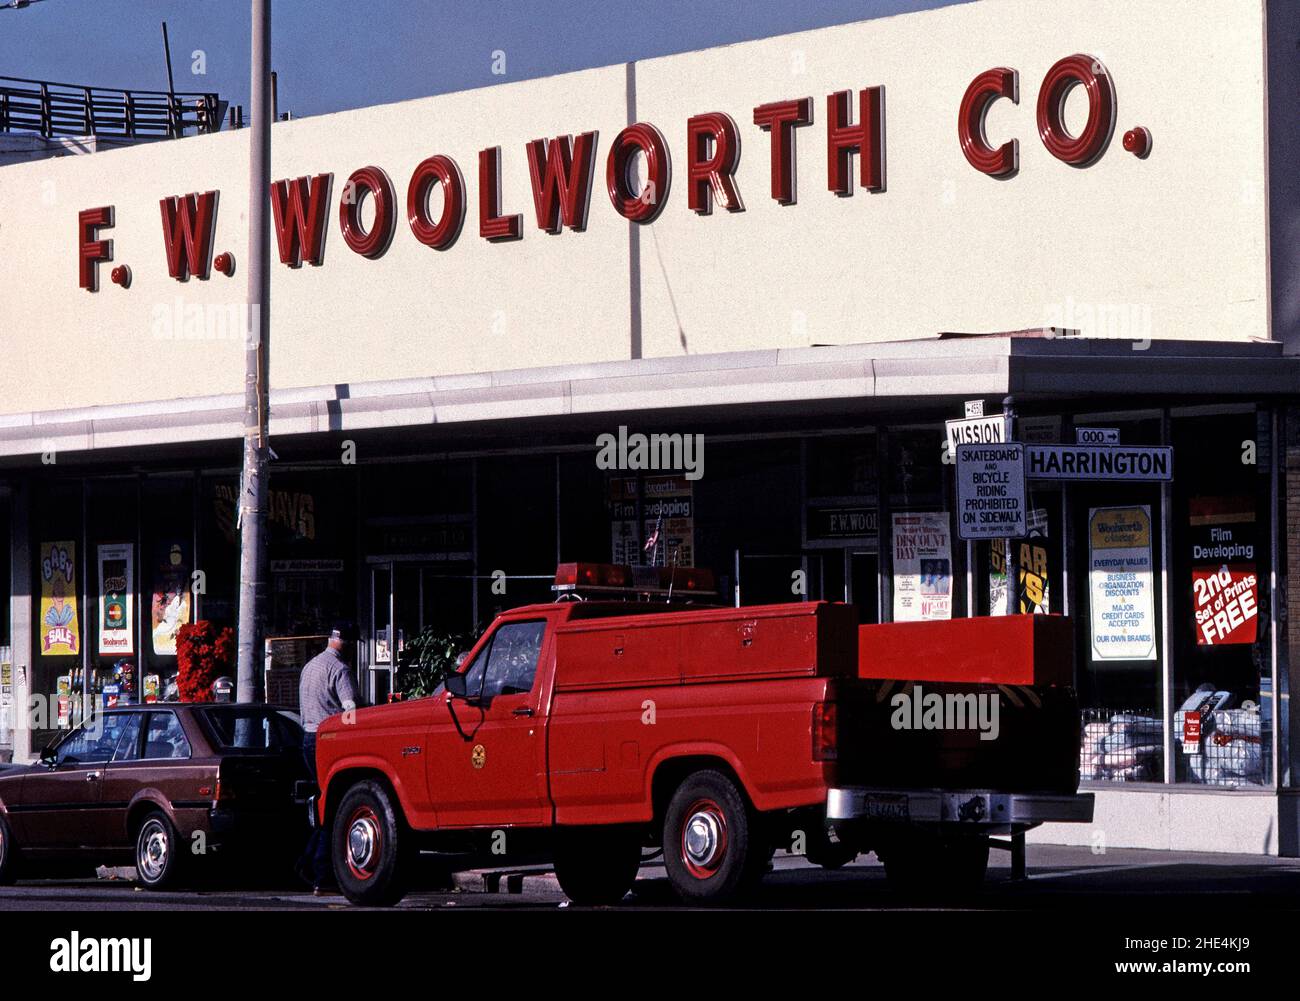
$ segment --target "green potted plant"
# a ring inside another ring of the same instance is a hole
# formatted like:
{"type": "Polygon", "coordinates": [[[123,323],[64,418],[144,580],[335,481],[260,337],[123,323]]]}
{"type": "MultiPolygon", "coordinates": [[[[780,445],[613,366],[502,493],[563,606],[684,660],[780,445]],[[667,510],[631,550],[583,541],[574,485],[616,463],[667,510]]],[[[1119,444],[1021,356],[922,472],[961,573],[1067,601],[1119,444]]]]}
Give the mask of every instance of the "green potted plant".
{"type": "Polygon", "coordinates": [[[434,694],[447,676],[459,666],[461,655],[472,647],[477,637],[472,633],[453,632],[430,625],[407,641],[399,658],[395,688],[402,699],[422,698],[434,694]]]}

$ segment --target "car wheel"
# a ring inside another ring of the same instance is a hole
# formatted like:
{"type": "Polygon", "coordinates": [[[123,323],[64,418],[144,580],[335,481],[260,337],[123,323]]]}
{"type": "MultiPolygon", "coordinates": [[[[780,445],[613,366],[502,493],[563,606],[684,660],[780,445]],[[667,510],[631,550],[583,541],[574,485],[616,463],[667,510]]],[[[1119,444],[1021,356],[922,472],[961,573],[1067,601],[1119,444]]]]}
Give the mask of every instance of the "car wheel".
{"type": "Polygon", "coordinates": [[[399,901],[405,892],[406,858],[409,838],[390,793],[379,782],[363,781],[351,787],[344,796],[335,815],[331,835],[332,860],[336,880],[345,897],[353,903],[374,906],[389,906],[399,901]]]}
{"type": "Polygon", "coordinates": [[[743,794],[729,777],[717,771],[708,770],[693,773],[676,790],[666,812],[663,831],[664,863],[673,889],[683,902],[710,905],[727,903],[751,889],[760,880],[767,861],[767,846],[762,837],[757,821],[743,794]]]}
{"type": "Polygon", "coordinates": [[[184,846],[174,826],[164,812],[156,810],[147,814],[143,819],[138,830],[136,839],[135,862],[138,880],[149,890],[162,889],[175,884],[183,864],[182,858],[184,846]]]}
{"type": "Polygon", "coordinates": [[[12,829],[4,816],[0,814],[0,885],[8,885],[13,883],[17,875],[17,848],[13,836],[12,829]]]}
{"type": "Polygon", "coordinates": [[[599,827],[562,829],[558,832],[554,859],[556,876],[562,891],[574,904],[596,906],[617,904],[634,884],[641,860],[641,844],[636,832],[612,825],[599,827]]]}

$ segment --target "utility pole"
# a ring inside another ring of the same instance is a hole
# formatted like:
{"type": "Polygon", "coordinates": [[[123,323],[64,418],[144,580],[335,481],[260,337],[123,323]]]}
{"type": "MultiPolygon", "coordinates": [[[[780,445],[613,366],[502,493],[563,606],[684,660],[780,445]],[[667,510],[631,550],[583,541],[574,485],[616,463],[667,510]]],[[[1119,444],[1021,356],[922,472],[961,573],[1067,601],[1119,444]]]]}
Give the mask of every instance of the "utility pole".
{"type": "Polygon", "coordinates": [[[251,0],[251,113],[249,199],[249,250],[247,285],[250,323],[257,323],[245,341],[245,400],[243,430],[243,469],[239,509],[241,544],[238,626],[237,701],[243,703],[256,701],[267,593],[266,525],[269,412],[269,222],[267,208],[270,185],[271,88],[269,80],[271,36],[270,0],[251,0]]]}

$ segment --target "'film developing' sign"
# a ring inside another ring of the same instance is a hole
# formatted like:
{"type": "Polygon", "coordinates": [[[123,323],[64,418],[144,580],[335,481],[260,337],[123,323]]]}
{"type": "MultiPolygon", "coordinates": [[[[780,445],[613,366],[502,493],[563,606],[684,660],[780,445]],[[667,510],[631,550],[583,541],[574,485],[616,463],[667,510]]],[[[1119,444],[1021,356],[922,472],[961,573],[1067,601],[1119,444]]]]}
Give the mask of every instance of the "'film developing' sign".
{"type": "Polygon", "coordinates": [[[956,451],[957,459],[956,470],[959,537],[967,540],[1021,538],[1027,534],[1024,457],[1024,446],[1019,443],[959,444],[956,451]]]}

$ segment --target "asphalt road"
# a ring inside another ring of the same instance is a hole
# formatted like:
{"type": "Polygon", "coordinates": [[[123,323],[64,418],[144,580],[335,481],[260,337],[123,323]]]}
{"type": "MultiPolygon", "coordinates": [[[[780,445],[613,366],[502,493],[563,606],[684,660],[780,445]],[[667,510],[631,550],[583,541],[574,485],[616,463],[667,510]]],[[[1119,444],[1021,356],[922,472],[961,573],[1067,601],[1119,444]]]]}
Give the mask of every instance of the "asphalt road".
{"type": "MultiPolygon", "coordinates": [[[[1247,905],[1252,909],[1300,909],[1300,859],[1120,849],[1096,856],[1089,849],[1030,845],[1027,852],[1028,879],[1012,882],[1007,853],[994,851],[985,891],[978,900],[943,909],[1007,911],[1113,911],[1117,905],[1139,909],[1145,906],[1204,908],[1247,905]]],[[[237,887],[218,886],[171,892],[146,892],[127,880],[69,879],[20,882],[0,889],[0,911],[86,911],[169,910],[188,911],[353,909],[337,894],[318,897],[297,888],[237,887]]],[[[894,898],[885,883],[883,870],[871,855],[835,872],[825,872],[796,857],[777,855],[773,868],[745,909],[768,910],[839,909],[877,911],[914,907],[914,903],[894,898]]],[[[397,909],[420,911],[457,908],[546,910],[570,906],[547,870],[538,868],[458,874],[454,890],[416,886],[397,909]]],[[[661,910],[679,907],[661,867],[649,863],[619,909],[661,910]]]]}

